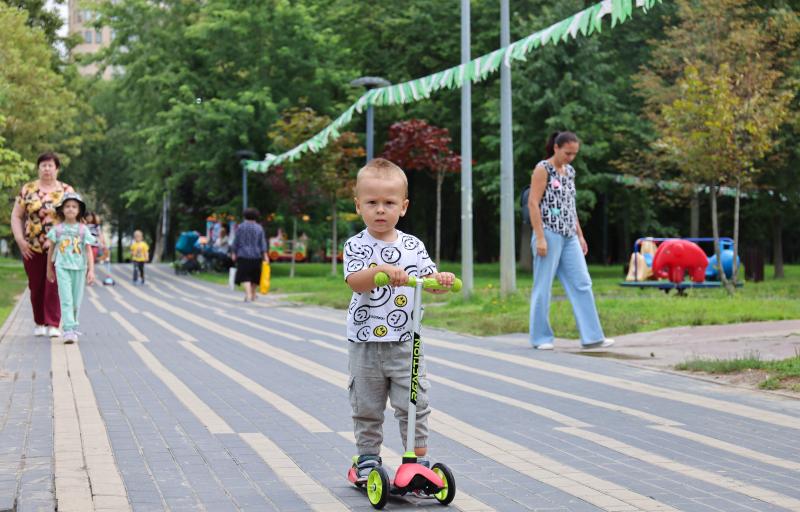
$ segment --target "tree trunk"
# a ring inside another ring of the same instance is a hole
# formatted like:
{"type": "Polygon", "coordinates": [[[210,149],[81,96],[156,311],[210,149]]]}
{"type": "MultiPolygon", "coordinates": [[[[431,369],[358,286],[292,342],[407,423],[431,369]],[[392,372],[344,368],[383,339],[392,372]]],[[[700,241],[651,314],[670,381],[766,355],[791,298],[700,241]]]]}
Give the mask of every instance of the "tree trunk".
{"type": "Polygon", "coordinates": [[[335,193],[332,198],[332,233],[331,256],[331,272],[334,278],[337,274],[338,246],[338,238],[337,215],[337,203],[335,193]]]}
{"type": "Polygon", "coordinates": [[[169,203],[168,192],[164,192],[162,199],[162,209],[158,219],[152,262],[157,263],[161,262],[165,252],[168,216],[169,216],[169,203]]]}
{"type": "Polygon", "coordinates": [[[777,279],[781,279],[785,277],[784,270],[783,247],[782,240],[782,219],[780,215],[776,215],[773,221],[773,259],[774,271],[773,278],[777,279]]]}
{"type": "Polygon", "coordinates": [[[123,239],[123,234],[122,223],[121,219],[118,219],[117,224],[117,235],[118,239],[117,243],[118,257],[118,263],[123,263],[124,261],[123,242],[122,237],[123,239]]]}
{"type": "Polygon", "coordinates": [[[290,250],[291,250],[290,278],[295,278],[295,257],[297,242],[297,220],[295,216],[293,219],[293,227],[292,242],[290,250]]]}
{"type": "Polygon", "coordinates": [[[719,278],[729,295],[734,294],[729,284],[722,267],[719,234],[719,228],[717,212],[717,191],[718,189],[716,185],[711,185],[710,190],[712,225],[712,230],[714,241],[714,249],[716,258],[716,262],[719,278]]]}
{"type": "Polygon", "coordinates": [[[739,229],[741,182],[741,178],[737,178],[737,182],[734,209],[734,238],[733,255],[732,270],[733,268],[732,277],[732,283],[734,290],[738,279],[738,270],[739,272],[738,257],[739,229]]]}
{"type": "Polygon", "coordinates": [[[700,207],[700,199],[699,192],[695,190],[693,193],[690,204],[691,209],[690,218],[690,237],[695,238],[699,238],[700,207]]]}
{"type": "Polygon", "coordinates": [[[435,246],[435,262],[438,268],[440,264],[441,227],[441,194],[444,177],[444,171],[437,171],[436,180],[436,223],[435,246]]]}
{"type": "Polygon", "coordinates": [[[156,228],[154,248],[153,247],[152,263],[161,263],[161,255],[163,251],[164,241],[163,239],[161,226],[162,222],[163,211],[159,215],[156,228]]]}

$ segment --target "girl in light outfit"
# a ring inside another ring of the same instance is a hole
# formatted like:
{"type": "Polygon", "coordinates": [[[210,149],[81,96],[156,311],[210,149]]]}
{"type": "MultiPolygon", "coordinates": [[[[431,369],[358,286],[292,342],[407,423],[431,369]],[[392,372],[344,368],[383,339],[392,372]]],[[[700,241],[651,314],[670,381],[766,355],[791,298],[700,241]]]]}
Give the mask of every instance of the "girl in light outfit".
{"type": "Polygon", "coordinates": [[[86,211],[85,203],[77,193],[67,192],[55,209],[60,222],[48,232],[47,237],[50,241],[48,256],[47,279],[51,282],[55,282],[57,278],[62,317],[63,339],[66,344],[78,341],[79,312],[85,285],[94,283],[94,262],[92,247],[96,240],[85,224],[81,223],[86,211]]]}

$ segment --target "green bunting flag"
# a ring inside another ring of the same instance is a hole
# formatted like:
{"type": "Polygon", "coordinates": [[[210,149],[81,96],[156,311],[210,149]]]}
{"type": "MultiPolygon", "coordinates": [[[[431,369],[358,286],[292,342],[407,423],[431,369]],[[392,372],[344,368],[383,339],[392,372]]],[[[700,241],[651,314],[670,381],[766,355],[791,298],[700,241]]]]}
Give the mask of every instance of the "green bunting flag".
{"type": "Polygon", "coordinates": [[[467,63],[417,79],[399,84],[369,90],[327,127],[307,141],[280,155],[267,154],[263,161],[245,160],[245,167],[248,171],[267,172],[269,168],[287,161],[294,161],[309,151],[318,152],[340,136],[340,130],[352,120],[354,112],[361,113],[368,105],[385,106],[414,102],[429,98],[432,93],[444,89],[462,88],[464,81],[481,82],[500,68],[501,64],[510,67],[514,61],[525,61],[530,51],[547,44],[556,44],[577,38],[578,34],[586,36],[601,32],[603,18],[610,15],[612,28],[632,18],[634,6],[646,12],[662,0],[604,0],[559,22],[488,54],[478,57],[467,63]]]}

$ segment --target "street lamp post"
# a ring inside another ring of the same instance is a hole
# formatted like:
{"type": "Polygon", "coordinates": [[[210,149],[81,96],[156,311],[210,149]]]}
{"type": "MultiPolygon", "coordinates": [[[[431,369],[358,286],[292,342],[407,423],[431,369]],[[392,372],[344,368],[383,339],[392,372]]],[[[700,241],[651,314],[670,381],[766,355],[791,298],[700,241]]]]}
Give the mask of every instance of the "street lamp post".
{"type": "Polygon", "coordinates": [[[244,211],[248,206],[247,168],[246,167],[245,160],[250,159],[255,159],[257,156],[255,152],[251,150],[238,150],[235,154],[240,163],[242,172],[242,194],[243,204],[242,211],[244,211]]]}
{"type": "MultiPolygon", "coordinates": [[[[366,161],[368,162],[373,158],[374,154],[373,135],[374,137],[374,107],[368,103],[366,114],[366,161]]],[[[368,90],[375,88],[391,85],[389,81],[380,77],[365,76],[351,81],[349,85],[357,87],[363,86],[368,90]]]]}
{"type": "MultiPolygon", "coordinates": [[[[514,235],[514,205],[513,192],[514,186],[512,124],[511,73],[510,67],[504,63],[501,67],[501,140],[500,218],[501,224],[500,256],[501,278],[501,295],[507,296],[516,291],[516,263],[514,251],[515,244],[514,235]]],[[[510,43],[510,17],[509,0],[501,0],[501,48],[507,48],[510,43]]]]}

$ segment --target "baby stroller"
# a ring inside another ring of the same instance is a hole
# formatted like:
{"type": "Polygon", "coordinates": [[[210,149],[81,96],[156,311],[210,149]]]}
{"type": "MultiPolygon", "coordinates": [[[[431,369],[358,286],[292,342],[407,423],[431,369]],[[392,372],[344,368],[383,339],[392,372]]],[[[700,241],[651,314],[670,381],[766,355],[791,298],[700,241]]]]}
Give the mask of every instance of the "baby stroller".
{"type": "Polygon", "coordinates": [[[201,270],[201,266],[198,260],[201,250],[198,242],[200,237],[198,232],[194,231],[186,231],[181,233],[175,246],[176,251],[179,257],[174,263],[174,269],[176,274],[187,274],[201,270]]]}

